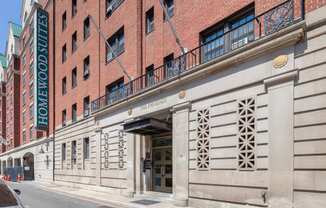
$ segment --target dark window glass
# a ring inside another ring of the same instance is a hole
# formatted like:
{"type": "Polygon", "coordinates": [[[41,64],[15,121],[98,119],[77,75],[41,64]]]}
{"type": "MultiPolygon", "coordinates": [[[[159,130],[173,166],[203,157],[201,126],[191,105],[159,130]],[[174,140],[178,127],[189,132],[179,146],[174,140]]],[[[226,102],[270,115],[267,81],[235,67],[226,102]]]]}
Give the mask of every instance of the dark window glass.
{"type": "Polygon", "coordinates": [[[89,138],[84,138],[84,159],[89,159],[90,157],[90,147],[89,138]]]}
{"type": "Polygon", "coordinates": [[[222,55],[225,53],[225,45],[224,28],[215,30],[211,33],[206,36],[203,37],[203,44],[205,44],[203,47],[203,62],[206,62],[212,59],[222,55]]]}
{"type": "Polygon", "coordinates": [[[124,92],[124,82],[123,78],[107,86],[106,87],[106,93],[107,103],[110,104],[114,102],[123,98],[124,92]]]}
{"type": "Polygon", "coordinates": [[[146,68],[146,86],[151,86],[155,84],[155,80],[154,69],[154,64],[151,65],[147,67],[146,68]]]}
{"type": "Polygon", "coordinates": [[[72,17],[74,17],[77,13],[77,0],[72,0],[72,17]]]}
{"type": "Polygon", "coordinates": [[[72,141],[71,146],[71,157],[72,163],[74,166],[77,162],[77,143],[76,141],[72,141]]]}
{"type": "Polygon", "coordinates": [[[66,30],[65,29],[67,26],[67,16],[66,11],[65,11],[62,16],[62,30],[66,30]]]}
{"type": "Polygon", "coordinates": [[[18,205],[17,201],[15,197],[8,187],[7,186],[7,185],[0,181],[0,207],[10,207],[18,205]]]}
{"type": "Polygon", "coordinates": [[[168,77],[172,77],[178,73],[178,68],[174,67],[174,54],[172,53],[168,55],[169,56],[164,57],[163,64],[164,62],[164,68],[166,73],[168,77]]]}
{"type": "Polygon", "coordinates": [[[89,78],[90,72],[90,56],[88,56],[84,59],[83,64],[83,76],[84,80],[87,80],[89,78]]]}
{"type": "Polygon", "coordinates": [[[111,16],[114,11],[122,4],[124,0],[106,0],[106,17],[107,17],[111,16]]]}
{"type": "Polygon", "coordinates": [[[61,149],[62,153],[61,151],[62,155],[62,161],[66,160],[66,143],[63,143],[62,146],[62,151],[61,149]]]}
{"type": "Polygon", "coordinates": [[[254,14],[253,12],[245,15],[231,22],[231,31],[232,29],[231,36],[231,48],[232,50],[240,47],[254,40],[254,14]]]}
{"type": "Polygon", "coordinates": [[[66,43],[62,48],[62,63],[64,63],[67,59],[67,52],[66,43]]]}
{"type": "Polygon", "coordinates": [[[146,14],[146,32],[147,34],[152,32],[154,29],[154,9],[153,7],[147,11],[146,14]]]}
{"type": "Polygon", "coordinates": [[[65,76],[62,80],[62,94],[65,95],[67,91],[67,87],[66,78],[65,76]]]}
{"type": "Polygon", "coordinates": [[[62,126],[66,126],[66,110],[63,110],[62,113],[62,126]]]}
{"type": "MultiPolygon", "coordinates": [[[[168,18],[172,18],[174,14],[174,0],[164,0],[164,6],[166,7],[168,16],[170,17],[168,18]]],[[[163,14],[163,18],[165,22],[166,21],[166,17],[164,12],[163,14]]]]}
{"type": "Polygon", "coordinates": [[[77,85],[77,68],[74,68],[72,71],[72,88],[75,88],[77,85]]]}
{"type": "Polygon", "coordinates": [[[124,29],[123,27],[120,29],[113,35],[108,39],[108,43],[110,46],[112,50],[107,46],[106,49],[107,58],[107,62],[115,58],[115,56],[117,56],[124,52],[124,41],[125,43],[124,36],[124,29]]]}
{"type": "Polygon", "coordinates": [[[77,31],[75,31],[72,36],[72,52],[75,52],[77,49],[77,31]]]}
{"type": "Polygon", "coordinates": [[[77,120],[77,104],[73,104],[72,107],[72,122],[76,122],[77,120]]]}
{"type": "Polygon", "coordinates": [[[84,28],[83,32],[84,36],[84,40],[86,40],[90,35],[90,20],[88,16],[84,21],[84,25],[83,29],[84,28]]]}
{"type": "Polygon", "coordinates": [[[88,96],[84,98],[84,117],[85,117],[89,116],[90,112],[90,97],[88,96]]]}

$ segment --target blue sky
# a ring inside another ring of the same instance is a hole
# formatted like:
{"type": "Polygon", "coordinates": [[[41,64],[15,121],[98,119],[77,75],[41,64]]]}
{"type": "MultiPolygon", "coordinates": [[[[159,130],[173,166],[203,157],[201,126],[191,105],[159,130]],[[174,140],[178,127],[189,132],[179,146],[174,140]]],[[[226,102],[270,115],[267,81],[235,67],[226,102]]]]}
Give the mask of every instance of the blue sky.
{"type": "Polygon", "coordinates": [[[8,28],[8,22],[10,21],[21,24],[20,23],[20,14],[21,0],[0,0],[1,1],[0,12],[0,53],[4,53],[7,38],[8,28]]]}

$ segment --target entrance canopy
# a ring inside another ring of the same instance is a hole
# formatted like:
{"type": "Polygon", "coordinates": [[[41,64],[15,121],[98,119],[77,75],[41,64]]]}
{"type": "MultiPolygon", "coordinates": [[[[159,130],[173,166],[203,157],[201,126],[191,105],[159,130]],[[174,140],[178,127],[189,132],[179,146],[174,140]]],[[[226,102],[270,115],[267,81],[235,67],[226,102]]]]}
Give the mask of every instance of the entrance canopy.
{"type": "Polygon", "coordinates": [[[124,124],[124,131],[129,133],[133,133],[145,135],[151,135],[160,133],[169,132],[171,131],[171,124],[167,122],[153,118],[143,118],[135,120],[134,120],[124,124]]]}

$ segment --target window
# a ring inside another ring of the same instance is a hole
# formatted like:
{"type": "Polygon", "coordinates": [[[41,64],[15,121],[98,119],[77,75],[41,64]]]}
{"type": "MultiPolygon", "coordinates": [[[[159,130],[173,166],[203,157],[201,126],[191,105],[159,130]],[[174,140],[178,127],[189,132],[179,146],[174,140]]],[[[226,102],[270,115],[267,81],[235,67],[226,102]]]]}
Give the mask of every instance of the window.
{"type": "Polygon", "coordinates": [[[65,95],[67,92],[67,87],[66,78],[65,76],[62,80],[62,95],[65,95]]]}
{"type": "Polygon", "coordinates": [[[89,159],[90,157],[90,144],[88,136],[87,138],[84,138],[84,143],[83,148],[84,146],[83,151],[84,149],[83,153],[84,159],[89,159]]]}
{"type": "Polygon", "coordinates": [[[107,17],[111,16],[114,11],[122,4],[124,0],[106,0],[106,17],[107,17]]]}
{"type": "Polygon", "coordinates": [[[146,86],[151,86],[155,84],[155,80],[154,69],[154,64],[151,65],[147,67],[146,68],[146,86]]]}
{"type": "Polygon", "coordinates": [[[76,51],[77,49],[77,31],[75,31],[72,36],[72,53],[76,51]]]}
{"type": "Polygon", "coordinates": [[[34,93],[34,85],[32,82],[29,87],[29,96],[32,97],[33,97],[34,93]]]}
{"type": "Polygon", "coordinates": [[[25,125],[26,121],[26,113],[24,111],[22,114],[22,121],[23,127],[25,125]]]}
{"type": "Polygon", "coordinates": [[[66,126],[66,110],[63,110],[62,113],[62,125],[63,127],[66,126]]]}
{"type": "Polygon", "coordinates": [[[66,11],[65,11],[62,16],[62,31],[66,29],[67,25],[67,16],[66,11]]]}
{"type": "Polygon", "coordinates": [[[72,71],[72,88],[75,88],[77,85],[77,68],[75,67],[72,71]]]}
{"type": "Polygon", "coordinates": [[[84,117],[85,117],[89,116],[90,112],[90,97],[88,96],[83,99],[84,107],[84,117]]]}
{"type": "Polygon", "coordinates": [[[202,61],[206,62],[225,54],[228,51],[233,50],[242,46],[254,40],[254,10],[251,5],[250,9],[246,8],[245,12],[240,12],[240,17],[239,15],[235,18],[228,19],[222,24],[213,27],[201,34],[201,38],[203,46],[202,47],[202,61]],[[231,31],[232,32],[226,33],[223,31],[231,31]]]}
{"type": "Polygon", "coordinates": [[[113,83],[106,86],[106,94],[107,104],[110,104],[122,98],[123,97],[124,87],[124,82],[123,78],[122,78],[113,83]]]}
{"type": "Polygon", "coordinates": [[[24,72],[22,75],[22,82],[23,90],[25,88],[26,82],[26,75],[24,72]]]}
{"type": "Polygon", "coordinates": [[[147,34],[151,33],[154,29],[154,7],[153,7],[147,11],[146,14],[146,32],[147,34]]]}
{"type": "Polygon", "coordinates": [[[84,59],[83,64],[83,76],[84,80],[87,80],[89,78],[90,72],[90,56],[88,56],[84,59]]]}
{"type": "Polygon", "coordinates": [[[30,79],[32,79],[34,74],[34,64],[33,60],[30,64],[29,69],[29,73],[30,79]]]}
{"type": "Polygon", "coordinates": [[[23,144],[27,143],[26,142],[26,132],[24,130],[22,133],[23,144]]]}
{"type": "Polygon", "coordinates": [[[62,161],[65,161],[66,159],[66,143],[63,143],[62,146],[61,151],[62,157],[62,161]]]}
{"type": "Polygon", "coordinates": [[[172,77],[178,73],[178,68],[175,68],[174,65],[174,54],[172,53],[168,55],[169,56],[164,57],[163,61],[164,65],[164,68],[168,77],[172,77]]]}
{"type": "Polygon", "coordinates": [[[76,122],[77,120],[77,104],[76,103],[72,105],[72,122],[76,122]]]}
{"type": "Polygon", "coordinates": [[[112,50],[107,46],[106,45],[107,62],[113,59],[117,56],[124,52],[124,47],[124,29],[123,27],[120,29],[113,35],[107,40],[112,50]]]}
{"type": "Polygon", "coordinates": [[[29,109],[30,115],[30,119],[31,121],[34,117],[34,105],[32,105],[34,104],[30,105],[29,109]]]}
{"type": "Polygon", "coordinates": [[[84,21],[84,25],[83,29],[84,27],[83,31],[84,39],[85,41],[90,35],[90,20],[88,16],[84,21]]]}
{"type": "Polygon", "coordinates": [[[33,127],[30,127],[29,130],[29,134],[30,140],[33,140],[33,127]]]}
{"type": "Polygon", "coordinates": [[[74,17],[77,13],[77,0],[72,0],[72,17],[74,17]]]}
{"type": "Polygon", "coordinates": [[[72,163],[74,166],[77,162],[77,143],[76,141],[72,141],[71,146],[71,157],[72,163]]]}
{"type": "Polygon", "coordinates": [[[26,94],[25,91],[22,95],[22,103],[24,107],[26,103],[26,94]]]}
{"type": "Polygon", "coordinates": [[[67,59],[67,54],[66,43],[62,48],[62,63],[64,63],[67,59]]]}
{"type": "MultiPolygon", "coordinates": [[[[174,0],[164,0],[164,5],[167,11],[168,16],[170,17],[168,18],[172,18],[174,14],[174,0]]],[[[163,17],[164,21],[166,21],[166,17],[164,13],[163,12],[163,17]]]]}

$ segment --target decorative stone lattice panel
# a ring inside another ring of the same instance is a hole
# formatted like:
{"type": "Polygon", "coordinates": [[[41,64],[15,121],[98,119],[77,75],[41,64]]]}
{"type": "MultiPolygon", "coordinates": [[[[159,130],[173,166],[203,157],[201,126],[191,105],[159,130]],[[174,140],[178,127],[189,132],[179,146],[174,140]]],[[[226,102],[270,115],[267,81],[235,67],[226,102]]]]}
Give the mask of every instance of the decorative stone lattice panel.
{"type": "Polygon", "coordinates": [[[109,133],[104,133],[103,137],[104,141],[104,168],[107,169],[109,168],[109,133]]]}
{"type": "Polygon", "coordinates": [[[124,153],[124,132],[120,130],[119,133],[119,139],[118,150],[119,164],[119,168],[124,168],[124,159],[123,161],[124,153]]]}
{"type": "Polygon", "coordinates": [[[238,166],[239,170],[254,170],[256,165],[255,144],[255,139],[256,133],[255,131],[256,127],[255,108],[256,110],[255,102],[255,98],[246,98],[248,99],[238,100],[238,119],[237,123],[238,131],[238,148],[239,152],[238,157],[238,166]]]}
{"type": "Polygon", "coordinates": [[[197,125],[198,123],[197,130],[197,168],[200,170],[204,170],[209,168],[210,162],[210,158],[209,154],[210,148],[210,114],[209,109],[202,109],[204,110],[199,110],[197,113],[197,125]]]}

